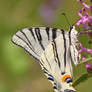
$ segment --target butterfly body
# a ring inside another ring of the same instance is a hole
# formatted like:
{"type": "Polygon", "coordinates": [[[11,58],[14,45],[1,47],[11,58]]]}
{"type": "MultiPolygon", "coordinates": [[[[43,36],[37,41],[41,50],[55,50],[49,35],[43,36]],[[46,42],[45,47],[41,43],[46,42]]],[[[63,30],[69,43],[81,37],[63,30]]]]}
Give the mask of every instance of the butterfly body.
{"type": "Polygon", "coordinates": [[[26,28],[20,31],[19,31],[13,36],[12,41],[17,45],[23,48],[32,56],[38,61],[42,68],[45,74],[52,83],[54,88],[56,92],[75,92],[74,88],[70,85],[72,85],[73,76],[72,69],[72,60],[76,66],[80,61],[80,56],[78,55],[78,51],[76,47],[77,42],[78,44],[77,36],[77,32],[74,27],[70,27],[70,31],[65,31],[62,29],[53,28],[45,27],[35,28],[35,27],[33,28],[26,28]]]}

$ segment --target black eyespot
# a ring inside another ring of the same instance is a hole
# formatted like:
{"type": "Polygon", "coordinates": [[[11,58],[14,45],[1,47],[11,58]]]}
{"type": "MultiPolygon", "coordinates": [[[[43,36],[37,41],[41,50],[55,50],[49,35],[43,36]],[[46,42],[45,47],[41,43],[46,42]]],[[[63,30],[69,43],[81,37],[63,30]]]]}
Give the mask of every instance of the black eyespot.
{"type": "Polygon", "coordinates": [[[57,86],[55,82],[53,88],[56,89],[57,89],[57,86]]]}
{"type": "Polygon", "coordinates": [[[62,72],[61,75],[64,75],[65,73],[66,72],[62,72]]]}
{"type": "Polygon", "coordinates": [[[66,78],[65,82],[66,81],[68,83],[72,82],[73,81],[72,78],[66,78]]]}

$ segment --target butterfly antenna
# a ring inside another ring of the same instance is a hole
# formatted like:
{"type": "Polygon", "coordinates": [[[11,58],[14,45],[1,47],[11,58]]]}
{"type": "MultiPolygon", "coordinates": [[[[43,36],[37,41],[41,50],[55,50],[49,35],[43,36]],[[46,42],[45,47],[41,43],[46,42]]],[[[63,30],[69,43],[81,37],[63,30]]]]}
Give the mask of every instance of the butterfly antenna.
{"type": "MultiPolygon", "coordinates": [[[[76,20],[76,22],[73,23],[73,25],[76,25],[77,21],[78,21],[80,20],[80,18],[76,20]]],[[[77,27],[78,31],[82,30],[80,28],[80,27],[77,27]]]]}
{"type": "Polygon", "coordinates": [[[65,13],[62,13],[62,14],[65,18],[69,26],[71,26],[71,25],[65,13]]]}
{"type": "Polygon", "coordinates": [[[79,18],[76,20],[77,21],[73,23],[74,26],[77,22],[78,21],[81,19],[79,18]]]}

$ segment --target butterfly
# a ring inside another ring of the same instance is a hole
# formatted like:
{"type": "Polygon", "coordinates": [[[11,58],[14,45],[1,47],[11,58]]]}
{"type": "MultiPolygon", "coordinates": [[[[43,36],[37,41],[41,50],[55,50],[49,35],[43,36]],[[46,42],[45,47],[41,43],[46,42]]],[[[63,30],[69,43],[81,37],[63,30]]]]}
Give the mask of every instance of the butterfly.
{"type": "Polygon", "coordinates": [[[34,58],[38,61],[41,67],[48,79],[53,85],[55,92],[75,92],[75,90],[72,86],[73,79],[72,62],[76,65],[80,63],[80,55],[78,53],[78,42],[79,42],[77,38],[78,38],[78,32],[76,31],[74,26],[71,26],[69,30],[70,31],[65,31],[62,29],[53,28],[47,27],[35,27],[25,28],[19,31],[13,35],[12,40],[13,43],[21,47],[26,51],[34,58]]]}

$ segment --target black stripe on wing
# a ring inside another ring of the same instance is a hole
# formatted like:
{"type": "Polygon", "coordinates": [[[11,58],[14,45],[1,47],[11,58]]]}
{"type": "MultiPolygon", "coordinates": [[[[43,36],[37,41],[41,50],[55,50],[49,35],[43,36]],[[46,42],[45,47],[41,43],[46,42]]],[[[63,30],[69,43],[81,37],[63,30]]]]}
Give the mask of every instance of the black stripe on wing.
{"type": "MultiPolygon", "coordinates": [[[[20,45],[16,43],[12,40],[11,40],[14,44],[22,48],[27,52],[30,54],[28,55],[30,55],[35,59],[38,61],[41,61],[33,55],[26,49],[21,45],[20,45]]],[[[16,34],[14,35],[16,36],[25,43],[26,43],[26,44],[30,49],[31,51],[32,49],[30,46],[26,41],[16,34]]],[[[33,51],[38,57],[39,57],[39,55],[33,51]]]]}
{"type": "Polygon", "coordinates": [[[69,33],[69,43],[71,46],[71,32],[72,28],[70,28],[69,33]]]}
{"type": "Polygon", "coordinates": [[[33,28],[29,28],[28,30],[29,30],[31,34],[35,41],[36,41],[35,34],[34,36],[33,28]]]}
{"type": "Polygon", "coordinates": [[[48,74],[48,80],[53,81],[54,81],[54,77],[52,75],[48,74]]]}
{"type": "MultiPolygon", "coordinates": [[[[72,45],[71,40],[71,32],[72,28],[70,26],[69,35],[69,45],[71,46],[72,45]]],[[[69,49],[70,57],[70,58],[72,62],[72,58],[70,48],[69,49]]]]}
{"type": "Polygon", "coordinates": [[[48,73],[50,72],[44,71],[44,73],[47,77],[49,81],[54,82],[54,77],[50,74],[48,73]]]}
{"type": "Polygon", "coordinates": [[[62,29],[61,28],[63,37],[64,43],[64,66],[66,66],[66,44],[65,31],[62,29]]]}
{"type": "Polygon", "coordinates": [[[57,28],[53,28],[52,31],[52,39],[54,40],[56,38],[57,34],[57,28]]]}
{"type": "Polygon", "coordinates": [[[47,28],[45,29],[48,37],[48,40],[50,40],[49,32],[50,28],[49,27],[45,27],[47,28]]]}
{"type": "Polygon", "coordinates": [[[42,37],[40,32],[40,28],[35,28],[35,33],[39,42],[39,43],[43,50],[45,50],[44,45],[42,43],[42,37]]]}
{"type": "Polygon", "coordinates": [[[33,49],[30,44],[29,45],[26,41],[16,34],[15,34],[17,37],[23,41],[24,41],[24,44],[25,42],[27,46],[32,50],[33,49]]]}
{"type": "Polygon", "coordinates": [[[27,37],[27,35],[22,31],[24,30],[19,31],[24,35],[28,42],[31,47],[32,45],[32,51],[34,48],[31,43],[29,39],[29,37],[27,37]]]}

